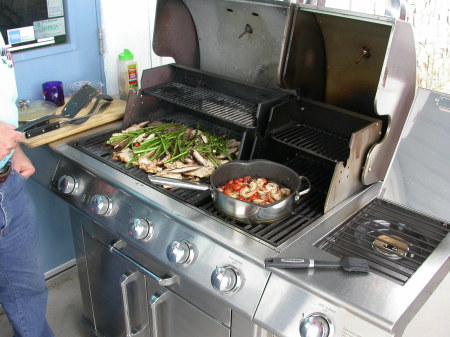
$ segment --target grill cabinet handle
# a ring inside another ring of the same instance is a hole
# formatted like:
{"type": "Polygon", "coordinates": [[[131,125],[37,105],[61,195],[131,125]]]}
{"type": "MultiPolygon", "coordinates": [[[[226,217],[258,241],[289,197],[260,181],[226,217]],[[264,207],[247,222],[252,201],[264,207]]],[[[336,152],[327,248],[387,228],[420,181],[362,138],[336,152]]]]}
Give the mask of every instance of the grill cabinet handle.
{"type": "Polygon", "coordinates": [[[160,294],[156,293],[152,296],[150,300],[151,318],[151,336],[154,337],[159,337],[158,328],[158,319],[157,312],[158,306],[164,302],[171,296],[171,292],[167,291],[167,290],[160,294]]]}
{"type": "Polygon", "coordinates": [[[122,240],[120,240],[112,244],[110,244],[109,248],[111,253],[120,257],[134,266],[140,271],[158,283],[159,285],[164,287],[172,285],[178,282],[179,276],[177,275],[165,278],[161,278],[128,256],[120,251],[117,247],[121,247],[124,244],[122,240]]]}
{"type": "Polygon", "coordinates": [[[139,272],[136,271],[131,274],[126,274],[122,275],[120,284],[121,288],[122,296],[123,300],[124,308],[125,328],[127,337],[136,337],[143,333],[147,326],[147,324],[144,324],[141,330],[140,330],[135,333],[132,332],[130,315],[130,311],[128,299],[128,293],[127,288],[129,284],[133,282],[137,282],[138,278],[144,276],[139,272]]]}

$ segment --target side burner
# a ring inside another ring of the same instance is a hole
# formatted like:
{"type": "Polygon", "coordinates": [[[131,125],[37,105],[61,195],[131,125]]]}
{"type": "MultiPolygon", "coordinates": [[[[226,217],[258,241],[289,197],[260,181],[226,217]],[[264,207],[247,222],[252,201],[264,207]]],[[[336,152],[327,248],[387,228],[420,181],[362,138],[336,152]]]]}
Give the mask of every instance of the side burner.
{"type": "Polygon", "coordinates": [[[410,278],[450,231],[450,223],[432,218],[416,212],[376,198],[351,218],[324,239],[318,242],[316,246],[337,256],[357,256],[367,259],[372,270],[376,271],[398,283],[403,284],[410,278]]]}

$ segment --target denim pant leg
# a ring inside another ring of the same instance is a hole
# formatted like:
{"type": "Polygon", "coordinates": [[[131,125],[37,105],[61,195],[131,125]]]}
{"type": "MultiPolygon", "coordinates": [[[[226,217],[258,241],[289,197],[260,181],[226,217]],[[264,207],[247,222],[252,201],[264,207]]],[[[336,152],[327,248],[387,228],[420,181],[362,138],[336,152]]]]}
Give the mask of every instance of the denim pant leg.
{"type": "Polygon", "coordinates": [[[6,182],[0,184],[0,301],[14,331],[14,337],[54,337],[49,327],[45,317],[47,302],[47,292],[43,274],[40,268],[38,245],[38,232],[35,218],[34,207],[25,190],[25,179],[18,173],[13,171],[6,182]]]}

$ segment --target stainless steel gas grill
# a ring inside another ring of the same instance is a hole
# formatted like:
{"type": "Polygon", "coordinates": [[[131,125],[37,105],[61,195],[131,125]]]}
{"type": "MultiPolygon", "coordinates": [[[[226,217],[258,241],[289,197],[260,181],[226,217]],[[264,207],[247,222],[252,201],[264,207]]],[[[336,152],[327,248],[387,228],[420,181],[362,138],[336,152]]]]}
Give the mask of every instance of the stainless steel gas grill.
{"type": "MultiPolygon", "coordinates": [[[[405,128],[414,95],[415,66],[414,47],[410,26],[402,21],[275,1],[243,1],[159,0],[153,49],[161,56],[173,56],[178,63],[144,71],[140,91],[129,95],[123,123],[116,123],[104,130],[54,148],[61,157],[50,188],[73,206],[71,213],[85,318],[94,333],[104,336],[166,336],[291,337],[398,336],[449,268],[448,210],[415,196],[426,191],[424,198],[442,204],[449,193],[411,186],[424,186],[423,180],[403,162],[419,161],[424,149],[414,154],[407,140],[414,144],[424,108],[422,90],[405,128]],[[241,142],[238,160],[264,159],[283,164],[311,181],[311,191],[303,197],[288,217],[267,223],[232,219],[219,212],[209,191],[196,191],[179,188],[168,190],[152,184],[144,171],[112,159],[113,149],[105,143],[112,133],[143,121],[174,122],[201,127],[216,134],[229,136],[241,142]],[[368,275],[351,274],[338,270],[316,270],[312,271],[265,268],[265,259],[275,257],[302,258],[333,261],[347,255],[369,259],[371,271],[368,275]]],[[[425,106],[433,108],[430,117],[443,108],[430,98],[425,106]]],[[[428,152],[429,162],[440,162],[443,153],[428,152]]],[[[442,144],[450,144],[450,138],[438,132],[442,144]]]]}

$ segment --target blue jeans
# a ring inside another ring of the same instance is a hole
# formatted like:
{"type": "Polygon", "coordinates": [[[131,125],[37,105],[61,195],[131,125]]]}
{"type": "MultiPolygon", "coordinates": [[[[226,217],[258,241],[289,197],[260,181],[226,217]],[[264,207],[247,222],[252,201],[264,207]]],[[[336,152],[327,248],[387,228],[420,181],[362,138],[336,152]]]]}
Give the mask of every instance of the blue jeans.
{"type": "Polygon", "coordinates": [[[35,219],[34,207],[25,190],[26,179],[13,170],[6,182],[0,184],[0,301],[14,331],[14,337],[50,337],[54,336],[48,325],[45,317],[48,293],[45,284],[43,273],[40,268],[38,245],[38,231],[35,219]]]}

